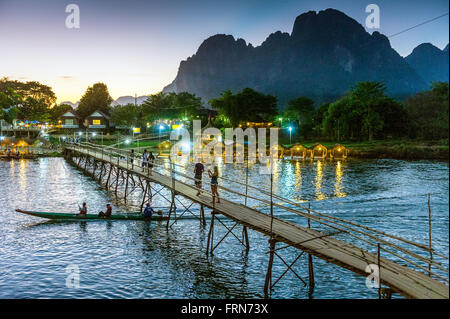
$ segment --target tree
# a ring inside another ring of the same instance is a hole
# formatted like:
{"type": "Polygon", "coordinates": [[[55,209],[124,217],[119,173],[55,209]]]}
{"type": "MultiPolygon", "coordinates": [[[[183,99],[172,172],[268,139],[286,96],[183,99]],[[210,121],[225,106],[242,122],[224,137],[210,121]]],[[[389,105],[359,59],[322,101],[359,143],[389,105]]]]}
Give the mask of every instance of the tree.
{"type": "Polygon", "coordinates": [[[286,109],[284,117],[288,119],[293,119],[297,121],[300,129],[300,134],[304,137],[308,137],[312,134],[313,126],[313,119],[315,112],[314,101],[306,97],[299,97],[289,101],[288,104],[288,108],[286,109]]]}
{"type": "Polygon", "coordinates": [[[324,115],[323,122],[323,132],[329,136],[338,140],[342,138],[355,139],[372,139],[376,137],[384,138],[392,135],[401,136],[406,135],[408,119],[406,111],[400,103],[389,97],[384,94],[385,88],[383,84],[376,82],[360,82],[345,96],[339,100],[329,105],[328,110],[324,115]]]}
{"type": "Polygon", "coordinates": [[[35,121],[44,122],[48,121],[50,118],[50,108],[45,104],[44,100],[38,99],[28,96],[18,106],[19,113],[18,114],[18,118],[21,120],[35,121]]]}
{"type": "Polygon", "coordinates": [[[157,119],[163,117],[163,111],[170,107],[170,102],[166,93],[161,92],[154,94],[148,96],[148,97],[141,106],[143,111],[144,116],[147,120],[152,121],[157,119]]]}
{"type": "Polygon", "coordinates": [[[329,109],[330,103],[326,103],[324,104],[323,104],[318,108],[314,114],[312,121],[313,123],[313,130],[315,137],[322,137],[322,126],[324,118],[329,109]]]}
{"type": "Polygon", "coordinates": [[[231,125],[236,126],[242,122],[259,122],[264,121],[268,122],[273,120],[277,113],[277,98],[271,95],[265,95],[250,88],[246,88],[234,95],[231,91],[226,91],[222,93],[221,97],[210,100],[209,102],[211,106],[219,111],[219,114],[225,117],[230,121],[231,125]]]}
{"type": "Polygon", "coordinates": [[[54,124],[56,124],[61,116],[65,114],[65,113],[69,111],[73,111],[73,109],[71,105],[65,104],[59,104],[61,105],[57,105],[50,109],[50,121],[54,124]]]}
{"type": "Polygon", "coordinates": [[[110,103],[111,104],[113,100],[109,94],[108,89],[106,85],[102,83],[95,83],[92,87],[88,87],[87,91],[85,93],[82,97],[78,106],[77,111],[78,115],[84,120],[87,116],[98,110],[104,113],[109,114],[110,103]]]}
{"type": "Polygon", "coordinates": [[[9,90],[13,90],[17,94],[24,98],[31,97],[36,100],[40,100],[49,107],[56,102],[56,96],[51,87],[47,86],[35,81],[26,82],[14,81],[10,80],[7,78],[2,78],[0,81],[0,92],[6,92],[9,90]]]}
{"type": "Polygon", "coordinates": [[[432,84],[432,90],[421,92],[406,99],[405,103],[405,107],[408,113],[411,124],[410,127],[410,136],[425,139],[437,139],[448,138],[449,134],[449,84],[444,82],[437,82],[432,84]]]}
{"type": "Polygon", "coordinates": [[[135,105],[136,104],[129,104],[125,105],[119,105],[114,107],[111,112],[111,120],[117,125],[132,127],[135,126],[139,126],[137,122],[140,110],[140,107],[135,105]]]}
{"type": "Polygon", "coordinates": [[[193,94],[186,92],[174,93],[172,92],[167,94],[160,92],[156,94],[150,95],[142,105],[144,117],[149,120],[162,119],[160,118],[173,119],[192,119],[200,115],[203,109],[201,98],[197,97],[193,94]]]}

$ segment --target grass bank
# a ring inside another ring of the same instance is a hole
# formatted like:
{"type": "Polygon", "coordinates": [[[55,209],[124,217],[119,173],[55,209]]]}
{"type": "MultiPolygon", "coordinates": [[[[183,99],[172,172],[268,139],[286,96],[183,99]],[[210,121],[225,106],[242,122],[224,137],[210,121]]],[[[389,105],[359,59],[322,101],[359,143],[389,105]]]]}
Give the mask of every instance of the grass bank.
{"type": "MultiPolygon", "coordinates": [[[[416,160],[449,160],[449,147],[448,140],[432,141],[421,141],[405,139],[399,140],[379,140],[359,142],[339,142],[342,146],[343,145],[349,149],[349,157],[358,158],[386,158],[393,159],[416,160]]],[[[316,143],[320,143],[326,147],[329,148],[337,144],[338,142],[322,141],[308,141],[300,143],[309,147],[316,143]]]]}

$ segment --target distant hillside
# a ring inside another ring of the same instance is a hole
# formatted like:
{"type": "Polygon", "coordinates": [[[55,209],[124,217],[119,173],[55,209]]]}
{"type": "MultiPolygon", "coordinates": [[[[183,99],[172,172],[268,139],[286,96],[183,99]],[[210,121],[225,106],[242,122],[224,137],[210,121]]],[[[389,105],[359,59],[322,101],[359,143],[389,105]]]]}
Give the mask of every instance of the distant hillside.
{"type": "MultiPolygon", "coordinates": [[[[135,97],[131,96],[123,96],[119,98],[113,102],[113,105],[119,105],[134,104],[135,102],[135,97]]],[[[136,98],[137,105],[141,105],[148,97],[149,96],[140,96],[136,98]]]]}
{"type": "Polygon", "coordinates": [[[427,85],[431,85],[432,81],[438,81],[449,82],[449,59],[448,44],[443,51],[429,43],[425,43],[416,47],[410,55],[405,58],[408,64],[420,75],[427,85]]]}
{"type": "MultiPolygon", "coordinates": [[[[135,103],[135,97],[131,96],[124,96],[120,97],[111,103],[111,106],[123,105],[130,104],[130,103],[133,104],[135,103]]],[[[137,97],[137,105],[141,105],[148,97],[149,96],[141,96],[137,97]]],[[[78,107],[79,102],[73,103],[69,101],[66,101],[59,104],[67,104],[71,106],[75,109],[78,107]]]]}
{"type": "MultiPolygon", "coordinates": [[[[163,92],[178,92],[187,91],[202,97],[205,103],[210,99],[219,96],[223,91],[228,89],[234,92],[249,87],[267,94],[273,94],[278,97],[280,106],[285,106],[288,100],[301,95],[312,97],[318,103],[332,100],[342,95],[354,84],[360,81],[381,81],[386,84],[389,94],[401,98],[428,88],[429,79],[441,80],[445,74],[431,72],[428,74],[422,71],[420,63],[411,58],[409,63],[391,47],[388,38],[377,31],[370,35],[358,22],[338,10],[328,9],[317,13],[313,11],[302,14],[296,18],[291,34],[279,32],[272,33],[259,47],[254,47],[241,39],[236,39],[230,35],[219,34],[206,39],[200,46],[195,54],[180,63],[178,73],[173,82],[164,88],[163,92]]],[[[448,57],[447,59],[447,82],[448,80],[448,57]]]]}

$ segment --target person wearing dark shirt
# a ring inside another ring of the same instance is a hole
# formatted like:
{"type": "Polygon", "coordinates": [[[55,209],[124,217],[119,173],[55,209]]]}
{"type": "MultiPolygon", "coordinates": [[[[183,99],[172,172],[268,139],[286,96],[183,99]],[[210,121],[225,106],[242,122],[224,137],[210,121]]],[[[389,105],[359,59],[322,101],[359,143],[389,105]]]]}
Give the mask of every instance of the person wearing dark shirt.
{"type": "Polygon", "coordinates": [[[144,217],[151,219],[153,213],[153,209],[151,207],[149,203],[148,204],[147,202],[146,207],[144,210],[144,217]]]}
{"type": "Polygon", "coordinates": [[[98,215],[100,217],[109,218],[112,214],[112,208],[110,204],[107,204],[106,207],[106,212],[101,211],[98,215]]]}
{"type": "Polygon", "coordinates": [[[152,175],[152,169],[155,161],[155,157],[152,152],[150,152],[148,158],[148,174],[151,175],[152,175]]]}
{"type": "Polygon", "coordinates": [[[199,196],[201,192],[202,184],[202,175],[204,171],[204,165],[201,163],[199,162],[195,164],[194,171],[194,175],[195,185],[198,189],[197,196],[199,196]]]}

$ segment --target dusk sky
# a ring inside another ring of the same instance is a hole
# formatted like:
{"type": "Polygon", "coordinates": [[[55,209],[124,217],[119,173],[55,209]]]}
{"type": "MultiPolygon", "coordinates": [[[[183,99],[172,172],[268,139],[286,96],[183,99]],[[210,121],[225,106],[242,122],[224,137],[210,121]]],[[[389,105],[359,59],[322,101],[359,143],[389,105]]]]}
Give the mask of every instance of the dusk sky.
{"type": "MultiPolygon", "coordinates": [[[[242,38],[256,46],[262,43],[269,34],[279,30],[291,33],[295,17],[307,11],[334,8],[340,10],[364,25],[366,17],[365,7],[371,3],[377,4],[381,11],[381,23],[379,31],[388,36],[448,12],[448,0],[415,1],[411,0],[375,0],[371,1],[339,0],[284,0],[278,1],[256,0],[229,0],[225,1],[203,0],[178,1],[172,0],[129,1],[72,0],[64,1],[50,0],[46,1],[30,0],[0,0],[0,36],[2,43],[0,54],[0,76],[23,81],[38,81],[52,87],[58,97],[58,103],[68,100],[74,102],[78,101],[89,85],[104,81],[114,99],[126,95],[144,95],[158,92],[175,78],[180,61],[194,54],[204,39],[218,33],[230,34],[237,38],[242,38]],[[77,4],[80,9],[80,29],[68,29],[65,25],[66,16],[65,7],[71,3],[77,4]]],[[[390,39],[392,47],[403,56],[408,55],[420,43],[429,42],[442,49],[449,41],[448,27],[449,19],[448,15],[442,18],[394,37],[390,39]]]]}

